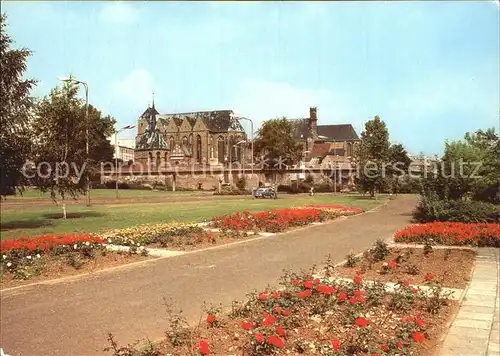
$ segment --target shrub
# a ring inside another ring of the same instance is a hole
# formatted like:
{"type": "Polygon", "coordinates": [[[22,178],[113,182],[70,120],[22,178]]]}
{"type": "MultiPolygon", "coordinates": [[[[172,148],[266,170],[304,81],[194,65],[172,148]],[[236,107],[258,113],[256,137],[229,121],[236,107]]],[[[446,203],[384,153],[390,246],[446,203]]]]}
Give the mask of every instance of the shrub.
{"type": "Polygon", "coordinates": [[[413,214],[414,219],[418,222],[449,221],[452,222],[500,222],[500,206],[494,204],[476,201],[456,200],[441,200],[434,197],[422,197],[419,202],[413,214]]]}

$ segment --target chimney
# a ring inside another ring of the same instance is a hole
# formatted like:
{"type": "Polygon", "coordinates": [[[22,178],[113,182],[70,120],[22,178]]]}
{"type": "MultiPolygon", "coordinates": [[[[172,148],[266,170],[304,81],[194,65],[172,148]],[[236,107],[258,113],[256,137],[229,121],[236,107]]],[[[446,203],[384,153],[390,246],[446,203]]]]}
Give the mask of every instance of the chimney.
{"type": "Polygon", "coordinates": [[[313,139],[317,139],[318,135],[317,130],[317,108],[315,107],[310,107],[309,122],[309,128],[311,135],[311,136],[313,139]]]}

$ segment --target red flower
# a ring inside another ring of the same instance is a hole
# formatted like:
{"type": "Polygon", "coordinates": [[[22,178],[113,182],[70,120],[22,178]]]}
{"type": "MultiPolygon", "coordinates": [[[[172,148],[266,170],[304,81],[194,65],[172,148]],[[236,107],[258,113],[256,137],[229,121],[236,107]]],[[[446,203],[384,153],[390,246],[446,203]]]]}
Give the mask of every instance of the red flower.
{"type": "Polygon", "coordinates": [[[303,284],[304,287],[310,289],[314,288],[313,287],[313,283],[309,281],[304,281],[303,284]]]}
{"type": "Polygon", "coordinates": [[[343,292],[338,295],[338,299],[341,301],[346,301],[348,298],[346,293],[343,292]]]}
{"type": "Polygon", "coordinates": [[[273,325],[276,321],[277,319],[273,316],[266,312],[264,314],[264,321],[260,324],[263,326],[269,326],[273,325]]]}
{"type": "Polygon", "coordinates": [[[362,291],[360,290],[355,290],[353,293],[354,296],[356,297],[360,297],[362,295],[362,291]]]}
{"type": "Polygon", "coordinates": [[[406,286],[409,286],[410,284],[409,280],[406,280],[402,283],[406,286]]]}
{"type": "Polygon", "coordinates": [[[286,310],[283,310],[282,313],[283,316],[289,316],[291,314],[290,311],[286,310]]]}
{"type": "Polygon", "coordinates": [[[207,322],[211,324],[212,323],[216,321],[216,317],[213,315],[209,314],[206,319],[207,322]]]}
{"type": "Polygon", "coordinates": [[[246,330],[251,330],[253,327],[251,322],[242,322],[241,325],[242,328],[246,330]]]}
{"type": "Polygon", "coordinates": [[[431,273],[426,273],[424,276],[424,280],[427,281],[432,281],[434,279],[434,275],[431,273]]]}
{"type": "Polygon", "coordinates": [[[353,305],[356,304],[357,304],[358,300],[356,297],[352,297],[349,299],[349,303],[353,305]]]}
{"type": "Polygon", "coordinates": [[[284,328],[280,326],[277,326],[275,329],[277,334],[280,336],[285,336],[286,332],[284,328]]]}
{"type": "Polygon", "coordinates": [[[356,270],[356,275],[361,276],[362,274],[362,272],[358,270],[357,272],[356,270]]]}
{"type": "Polygon", "coordinates": [[[336,353],[337,351],[338,353],[340,346],[340,341],[339,339],[335,339],[331,341],[332,347],[336,353]]]}
{"type": "Polygon", "coordinates": [[[401,341],[397,341],[396,344],[396,348],[400,350],[403,349],[404,346],[402,342],[401,341]]]}
{"type": "Polygon", "coordinates": [[[412,337],[414,341],[420,343],[424,343],[425,339],[424,334],[420,332],[417,331],[412,333],[412,337]]]}
{"type": "Polygon", "coordinates": [[[280,314],[281,312],[281,307],[279,306],[277,306],[273,308],[276,313],[280,314]]]}
{"type": "Polygon", "coordinates": [[[389,268],[393,269],[397,267],[398,265],[396,261],[391,260],[388,264],[389,268]]]}
{"type": "Polygon", "coordinates": [[[388,352],[389,350],[389,349],[388,345],[384,344],[380,346],[380,349],[384,352],[388,352]]]}
{"type": "Polygon", "coordinates": [[[259,300],[262,301],[266,301],[268,298],[268,292],[266,291],[264,291],[260,293],[258,297],[259,300]]]}
{"type": "Polygon", "coordinates": [[[272,292],[272,296],[274,299],[278,299],[280,297],[280,293],[278,292],[274,292],[273,294],[272,292]]]}
{"type": "Polygon", "coordinates": [[[411,294],[417,294],[418,292],[419,291],[415,288],[412,288],[411,292],[413,293],[411,294]]]}
{"type": "Polygon", "coordinates": [[[318,285],[316,289],[317,289],[317,291],[322,293],[326,295],[330,295],[334,293],[335,291],[334,287],[327,285],[318,285]]]}
{"type": "Polygon", "coordinates": [[[415,321],[415,322],[417,326],[421,327],[419,328],[424,328],[425,326],[425,324],[423,320],[419,318],[415,321]]]}
{"type": "Polygon", "coordinates": [[[300,285],[299,284],[299,281],[297,279],[293,279],[295,280],[292,280],[292,284],[296,286],[300,285]]]}
{"type": "Polygon", "coordinates": [[[366,318],[362,317],[358,317],[355,321],[355,324],[360,327],[366,327],[369,323],[369,322],[366,318]]]}
{"type": "Polygon", "coordinates": [[[318,278],[317,277],[314,281],[314,284],[317,285],[320,283],[320,279],[318,278]]]}
{"type": "Polygon", "coordinates": [[[202,355],[210,355],[210,353],[209,344],[207,340],[201,339],[203,340],[199,340],[194,346],[193,349],[194,351],[198,350],[202,355]]]}
{"type": "Polygon", "coordinates": [[[354,283],[358,285],[361,284],[362,278],[362,276],[360,275],[356,275],[358,276],[354,277],[353,282],[354,280],[354,283]]]}
{"type": "Polygon", "coordinates": [[[265,339],[263,334],[261,333],[259,333],[254,336],[254,337],[256,341],[256,342],[260,343],[263,343],[265,339]]]}
{"type": "Polygon", "coordinates": [[[279,337],[274,335],[272,335],[268,337],[268,343],[278,348],[283,348],[284,344],[283,340],[279,337]]]}
{"type": "Polygon", "coordinates": [[[311,290],[309,289],[307,290],[305,290],[301,292],[297,293],[297,297],[303,299],[311,295],[311,290]]]}
{"type": "Polygon", "coordinates": [[[380,353],[376,352],[371,355],[373,356],[381,356],[380,353]]]}

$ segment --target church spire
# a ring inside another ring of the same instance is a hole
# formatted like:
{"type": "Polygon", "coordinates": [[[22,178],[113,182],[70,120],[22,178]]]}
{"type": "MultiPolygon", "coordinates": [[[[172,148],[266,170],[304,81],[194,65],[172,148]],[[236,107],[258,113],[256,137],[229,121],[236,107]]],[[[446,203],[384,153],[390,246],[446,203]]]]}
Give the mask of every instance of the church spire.
{"type": "Polygon", "coordinates": [[[152,94],[152,106],[153,112],[155,110],[154,95],[154,91],[152,94]]]}

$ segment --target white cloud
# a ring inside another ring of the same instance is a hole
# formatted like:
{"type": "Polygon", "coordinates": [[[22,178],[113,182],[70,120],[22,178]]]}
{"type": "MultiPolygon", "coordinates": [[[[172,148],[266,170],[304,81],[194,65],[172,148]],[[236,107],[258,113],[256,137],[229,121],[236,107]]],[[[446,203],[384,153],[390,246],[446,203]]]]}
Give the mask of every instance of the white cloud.
{"type": "Polygon", "coordinates": [[[127,3],[119,1],[113,1],[103,6],[100,12],[99,16],[101,21],[105,22],[114,23],[125,23],[123,24],[134,23],[138,18],[138,11],[131,5],[127,3]]]}
{"type": "Polygon", "coordinates": [[[152,93],[154,92],[153,79],[152,75],[146,69],[136,69],[131,72],[112,86],[112,92],[114,97],[122,103],[126,103],[127,107],[138,109],[144,108],[152,99],[152,93]]]}
{"type": "Polygon", "coordinates": [[[259,127],[263,120],[285,116],[291,118],[305,118],[309,116],[309,108],[315,106],[318,108],[318,119],[320,124],[347,123],[352,119],[351,101],[343,94],[324,89],[312,89],[295,87],[287,83],[274,82],[263,80],[248,79],[242,82],[234,100],[234,108],[237,114],[250,117],[254,122],[254,127],[259,127]]]}

